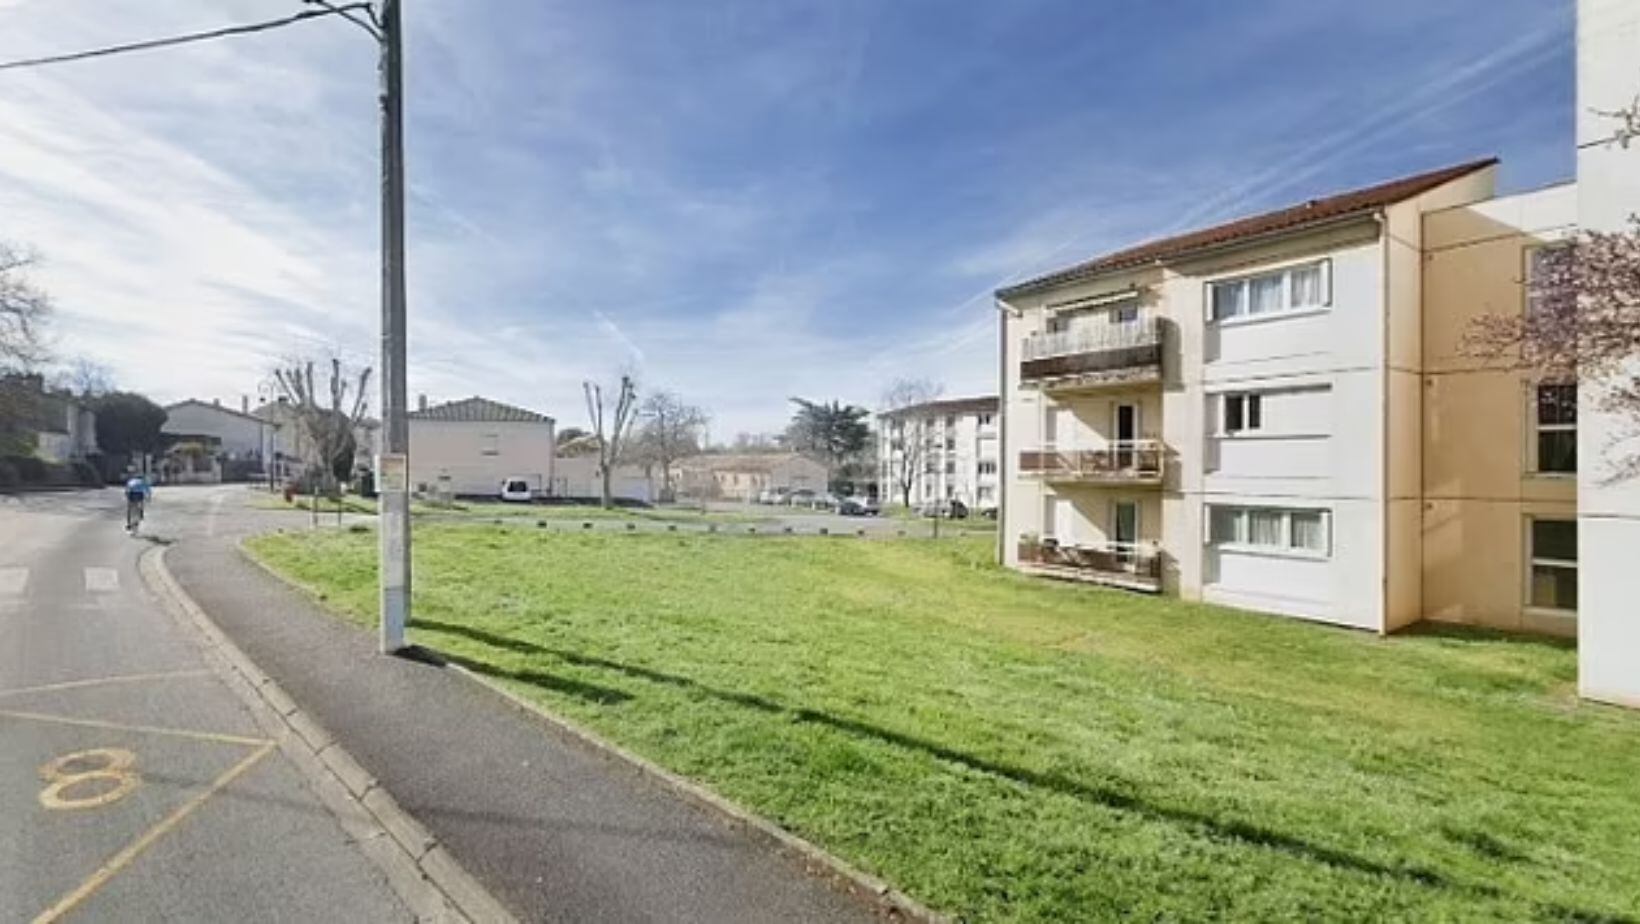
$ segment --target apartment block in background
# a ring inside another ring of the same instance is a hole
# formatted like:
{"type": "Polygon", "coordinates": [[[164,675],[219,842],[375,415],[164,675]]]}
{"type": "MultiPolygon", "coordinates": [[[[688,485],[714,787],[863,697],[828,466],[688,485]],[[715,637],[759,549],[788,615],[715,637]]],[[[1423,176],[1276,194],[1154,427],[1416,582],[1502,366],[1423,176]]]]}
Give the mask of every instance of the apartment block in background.
{"type": "Polygon", "coordinates": [[[958,501],[974,511],[994,510],[999,506],[1000,474],[998,415],[999,399],[995,396],[939,400],[878,413],[879,486],[885,503],[903,503],[908,486],[912,508],[958,501]]]}

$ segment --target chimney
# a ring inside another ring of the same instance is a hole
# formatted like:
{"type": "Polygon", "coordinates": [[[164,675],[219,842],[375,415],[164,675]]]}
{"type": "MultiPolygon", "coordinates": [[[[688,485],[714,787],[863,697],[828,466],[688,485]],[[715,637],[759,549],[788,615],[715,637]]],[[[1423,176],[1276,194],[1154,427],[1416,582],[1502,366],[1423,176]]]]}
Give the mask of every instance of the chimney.
{"type": "Polygon", "coordinates": [[[242,394],[241,399],[241,413],[249,414],[250,409],[249,406],[249,396],[246,394],[242,394]]]}
{"type": "Polygon", "coordinates": [[[213,406],[220,407],[221,403],[219,398],[213,398],[213,406]]]}
{"type": "Polygon", "coordinates": [[[417,400],[417,408],[418,412],[425,412],[428,407],[428,400],[425,393],[419,393],[417,400]]]}

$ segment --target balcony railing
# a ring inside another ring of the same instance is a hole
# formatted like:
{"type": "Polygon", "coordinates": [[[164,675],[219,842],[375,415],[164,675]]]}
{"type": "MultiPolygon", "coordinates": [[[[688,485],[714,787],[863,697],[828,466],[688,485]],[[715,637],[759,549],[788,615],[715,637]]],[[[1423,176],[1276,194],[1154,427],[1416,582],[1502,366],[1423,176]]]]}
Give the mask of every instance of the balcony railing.
{"type": "Polygon", "coordinates": [[[1105,379],[1128,381],[1138,378],[1160,378],[1163,337],[1161,318],[1146,317],[1130,322],[1117,322],[1063,331],[1039,333],[1026,337],[1022,346],[1021,379],[1047,384],[1044,380],[1105,379]]]}
{"type": "Polygon", "coordinates": [[[1107,448],[1079,450],[1025,450],[1020,453],[1020,471],[1022,475],[1050,481],[1062,481],[1123,484],[1147,483],[1159,484],[1163,478],[1166,450],[1160,440],[1113,441],[1107,448]]]}
{"type": "Polygon", "coordinates": [[[1066,544],[1049,539],[1039,540],[1021,539],[1018,548],[1018,559],[1023,570],[1048,576],[1101,584],[1152,593],[1160,592],[1162,584],[1163,558],[1160,548],[1151,543],[1105,543],[1096,545],[1066,544]]]}

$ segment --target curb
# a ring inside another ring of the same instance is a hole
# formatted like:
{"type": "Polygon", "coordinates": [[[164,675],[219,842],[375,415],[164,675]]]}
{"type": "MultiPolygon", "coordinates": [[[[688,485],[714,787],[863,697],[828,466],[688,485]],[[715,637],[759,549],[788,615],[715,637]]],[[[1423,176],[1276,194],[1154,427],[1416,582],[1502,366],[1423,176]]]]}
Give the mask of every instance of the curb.
{"type": "Polygon", "coordinates": [[[144,551],[138,565],[145,582],[179,623],[194,631],[212,669],[246,705],[256,723],[272,738],[349,836],[384,875],[391,888],[419,921],[463,921],[475,924],[510,924],[517,919],[484,889],[357,761],[228,638],[177,582],[165,564],[166,547],[144,551]]]}
{"type": "MultiPolygon", "coordinates": [[[[452,671],[502,698],[505,702],[606,759],[623,764],[694,805],[715,814],[728,823],[799,859],[810,872],[827,877],[872,905],[889,919],[930,924],[954,924],[958,920],[934,911],[887,883],[857,868],[836,855],[721,796],[693,780],[681,776],[527,700],[504,686],[464,666],[447,654],[420,646],[411,646],[431,657],[443,668],[452,671]]],[[[321,609],[329,608],[310,588],[290,580],[254,556],[240,543],[237,548],[243,558],[274,578],[316,600],[321,609]]]]}
{"type": "Polygon", "coordinates": [[[698,783],[677,774],[531,702],[497,682],[470,669],[434,649],[422,649],[436,655],[446,667],[506,700],[509,704],[611,761],[622,763],[697,806],[722,816],[723,820],[800,859],[810,871],[828,877],[875,905],[877,910],[890,919],[932,924],[954,924],[955,919],[938,913],[885,882],[853,866],[836,855],[721,796],[698,783]]]}

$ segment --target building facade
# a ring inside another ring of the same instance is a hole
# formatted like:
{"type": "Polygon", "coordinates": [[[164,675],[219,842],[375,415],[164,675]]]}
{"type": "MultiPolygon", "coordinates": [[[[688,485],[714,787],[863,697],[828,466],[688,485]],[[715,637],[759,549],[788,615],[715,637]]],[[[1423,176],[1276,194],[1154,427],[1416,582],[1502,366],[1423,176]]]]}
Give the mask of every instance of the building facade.
{"type": "Polygon", "coordinates": [[[884,502],[905,504],[915,508],[958,501],[975,511],[993,511],[999,506],[999,399],[995,395],[972,398],[938,400],[878,413],[878,437],[879,480],[884,502]]]}
{"type": "Polygon", "coordinates": [[[524,478],[535,493],[543,496],[551,492],[555,471],[555,431],[552,417],[475,396],[467,399],[431,406],[419,403],[418,410],[409,414],[409,484],[416,493],[487,497],[498,496],[504,479],[524,478]]]}
{"type": "Polygon", "coordinates": [[[1008,478],[1002,554],[1015,567],[1385,632],[1428,618],[1563,634],[1576,633],[1576,387],[1494,367],[1463,355],[1461,337],[1477,315],[1528,310],[1523,278],[1536,254],[1576,228],[1575,186],[1567,185],[1516,196],[1493,198],[1495,164],[1487,160],[1411,177],[1125,251],[998,293],[1002,305],[1008,478]]]}
{"type": "Polygon", "coordinates": [[[795,452],[773,452],[769,453],[704,453],[680,460],[676,463],[678,490],[683,496],[706,499],[724,499],[754,502],[763,492],[772,490],[825,492],[827,485],[827,472],[824,465],[795,452]]]}

